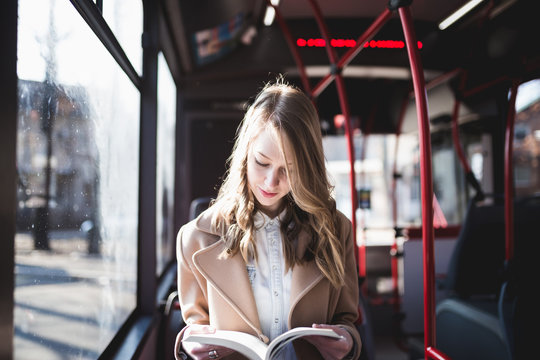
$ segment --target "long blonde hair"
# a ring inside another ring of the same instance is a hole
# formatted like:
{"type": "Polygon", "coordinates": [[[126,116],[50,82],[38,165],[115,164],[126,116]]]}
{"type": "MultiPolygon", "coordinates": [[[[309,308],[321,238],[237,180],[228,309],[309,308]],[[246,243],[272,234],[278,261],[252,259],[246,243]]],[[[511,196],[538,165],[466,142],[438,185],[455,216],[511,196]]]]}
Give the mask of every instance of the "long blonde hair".
{"type": "Polygon", "coordinates": [[[274,84],[270,83],[265,86],[248,109],[237,132],[236,139],[230,159],[228,171],[213,206],[217,210],[212,221],[214,226],[223,229],[227,228],[227,232],[223,234],[227,249],[223,256],[231,256],[240,251],[245,260],[256,258],[255,229],[253,217],[256,211],[256,201],[248,186],[247,173],[247,159],[253,141],[263,129],[273,128],[280,137],[281,152],[284,157],[284,141],[288,141],[293,159],[285,159],[292,164],[293,172],[286,170],[291,190],[284,199],[287,209],[285,217],[282,221],[281,228],[284,238],[283,248],[287,267],[313,260],[324,275],[336,288],[344,284],[344,251],[339,238],[340,228],[335,201],[330,195],[332,188],[327,178],[318,113],[309,98],[300,90],[279,79],[274,84]],[[295,241],[302,230],[306,231],[312,238],[303,258],[298,258],[295,252],[295,241]]]}

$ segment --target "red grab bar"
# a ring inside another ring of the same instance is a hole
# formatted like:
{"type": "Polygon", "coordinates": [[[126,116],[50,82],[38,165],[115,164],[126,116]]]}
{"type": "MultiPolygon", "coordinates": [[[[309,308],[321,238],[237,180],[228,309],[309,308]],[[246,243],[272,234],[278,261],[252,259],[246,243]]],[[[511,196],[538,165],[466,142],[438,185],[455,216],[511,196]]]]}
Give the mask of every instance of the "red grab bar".
{"type": "Polygon", "coordinates": [[[441,360],[445,360],[449,359],[449,357],[440,351],[432,347],[428,347],[425,349],[426,353],[430,355],[432,359],[441,360]]]}
{"type": "MultiPolygon", "coordinates": [[[[337,56],[335,51],[331,46],[330,38],[328,29],[325,23],[319,7],[315,0],[309,0],[311,6],[321,34],[325,41],[325,46],[329,60],[335,71],[333,75],[336,81],[336,85],[338,93],[341,109],[345,119],[345,130],[347,142],[347,149],[350,167],[349,178],[351,194],[351,202],[352,207],[351,216],[354,243],[356,244],[356,221],[357,197],[355,174],[355,161],[354,146],[350,121],[350,110],[346,92],[344,80],[341,74],[341,70],[336,68],[337,56]]],[[[361,268],[359,254],[356,255],[359,270],[361,268]]],[[[318,95],[313,94],[313,98],[318,95]]]]}
{"type": "Polygon", "coordinates": [[[427,97],[421,60],[418,51],[416,37],[412,24],[412,18],[409,7],[402,7],[398,9],[406,41],[406,45],[409,57],[416,101],[416,108],[418,116],[418,123],[420,142],[421,197],[422,201],[422,227],[423,249],[424,303],[424,339],[425,359],[433,358],[438,359],[447,359],[449,358],[434,348],[436,342],[435,329],[434,268],[434,242],[433,219],[433,193],[430,134],[429,121],[427,107],[427,97]]]}
{"type": "MultiPolygon", "coordinates": [[[[356,46],[343,55],[341,59],[337,63],[337,68],[339,71],[348,65],[360,51],[364,48],[363,44],[373,38],[375,35],[390,18],[392,14],[391,10],[385,9],[381,15],[376,19],[356,41],[356,46]]],[[[331,73],[325,76],[313,89],[313,96],[316,97],[321,94],[324,89],[331,83],[335,76],[331,73]]],[[[326,42],[328,46],[328,41],[326,41],[326,42]]]]}

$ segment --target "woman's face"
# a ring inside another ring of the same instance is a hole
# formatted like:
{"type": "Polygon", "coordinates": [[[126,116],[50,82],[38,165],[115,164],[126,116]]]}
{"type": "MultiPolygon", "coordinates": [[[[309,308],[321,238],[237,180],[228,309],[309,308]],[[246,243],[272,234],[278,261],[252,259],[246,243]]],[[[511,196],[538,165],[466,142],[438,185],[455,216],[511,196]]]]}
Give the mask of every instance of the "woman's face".
{"type": "MultiPolygon", "coordinates": [[[[247,178],[249,187],[258,202],[259,209],[271,217],[277,216],[282,207],[284,198],[290,190],[286,167],[291,171],[291,163],[287,164],[280,150],[278,139],[274,132],[269,129],[264,129],[254,140],[248,153],[247,168],[247,178]]],[[[285,152],[288,159],[293,159],[285,143],[285,152]]]]}

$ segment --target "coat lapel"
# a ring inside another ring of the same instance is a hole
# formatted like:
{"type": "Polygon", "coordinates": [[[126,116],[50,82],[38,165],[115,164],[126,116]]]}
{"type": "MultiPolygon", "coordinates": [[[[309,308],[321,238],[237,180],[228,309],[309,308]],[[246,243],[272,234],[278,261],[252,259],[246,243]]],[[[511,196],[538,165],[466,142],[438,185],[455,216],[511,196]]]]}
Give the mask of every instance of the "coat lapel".
{"type": "MultiPolygon", "coordinates": [[[[199,272],[203,275],[249,326],[259,333],[261,328],[256,303],[246,269],[246,265],[240,253],[228,258],[220,257],[225,249],[224,241],[220,240],[213,244],[198,251],[193,256],[193,261],[199,272]]],[[[301,265],[295,265],[292,269],[290,302],[289,327],[294,314],[295,306],[307,293],[323,279],[323,275],[313,260],[301,265]]],[[[227,229],[213,229],[210,224],[211,215],[206,215],[199,218],[196,226],[200,229],[208,231],[215,236],[225,233],[227,229]]],[[[298,237],[297,250],[297,256],[302,258],[311,240],[310,235],[305,231],[301,231],[298,237]]]]}
{"type": "MultiPolygon", "coordinates": [[[[323,275],[316,265],[314,261],[310,261],[301,265],[295,265],[292,270],[291,298],[290,302],[291,306],[289,318],[289,326],[291,326],[291,320],[294,314],[294,310],[296,305],[304,295],[322,280],[323,275]]],[[[304,255],[311,238],[304,230],[298,235],[297,256],[302,258],[304,255]]]]}
{"type": "Polygon", "coordinates": [[[242,257],[239,253],[229,258],[220,257],[220,255],[225,249],[224,242],[220,240],[214,244],[206,248],[200,250],[193,255],[193,261],[199,271],[207,280],[245,321],[256,331],[260,331],[260,324],[256,304],[246,270],[246,265],[242,257]]]}

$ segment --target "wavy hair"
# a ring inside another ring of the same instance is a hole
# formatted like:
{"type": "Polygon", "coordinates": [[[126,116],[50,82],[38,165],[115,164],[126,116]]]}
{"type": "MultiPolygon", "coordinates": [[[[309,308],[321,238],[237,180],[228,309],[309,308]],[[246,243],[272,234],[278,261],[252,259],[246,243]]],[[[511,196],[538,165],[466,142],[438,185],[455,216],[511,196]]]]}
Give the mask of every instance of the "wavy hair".
{"type": "Polygon", "coordinates": [[[216,209],[212,223],[216,228],[227,229],[223,236],[227,249],[221,256],[232,256],[239,251],[245,260],[256,259],[255,229],[253,216],[257,210],[257,202],[248,185],[247,174],[247,159],[254,139],[265,129],[271,129],[278,135],[280,150],[286,161],[292,163],[292,171],[287,168],[287,174],[291,189],[284,199],[286,206],[286,214],[280,225],[284,240],[283,249],[287,267],[313,260],[324,275],[336,288],[344,284],[344,250],[340,241],[340,230],[335,201],[331,196],[332,187],[328,180],[325,164],[319,120],[317,112],[310,99],[300,90],[280,78],[274,83],[268,83],[257,96],[247,111],[238,129],[232,153],[228,161],[228,171],[213,205],[216,209]],[[299,258],[295,251],[296,240],[301,231],[307,232],[311,240],[303,257],[299,258]],[[284,149],[285,141],[291,150],[292,159],[286,159],[284,149]]]}

